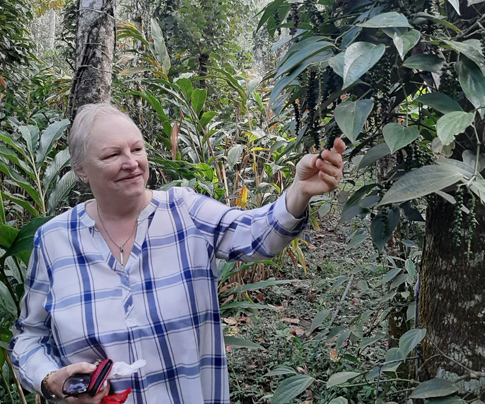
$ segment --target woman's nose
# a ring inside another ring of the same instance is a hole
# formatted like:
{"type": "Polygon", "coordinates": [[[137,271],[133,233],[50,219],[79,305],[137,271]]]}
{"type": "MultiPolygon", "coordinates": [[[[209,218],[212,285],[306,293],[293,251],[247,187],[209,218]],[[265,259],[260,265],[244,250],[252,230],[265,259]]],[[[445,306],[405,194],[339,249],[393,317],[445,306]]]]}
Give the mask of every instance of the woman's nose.
{"type": "Polygon", "coordinates": [[[128,153],[125,157],[122,166],[123,169],[130,170],[136,168],[138,165],[138,163],[135,157],[130,153],[128,153]]]}

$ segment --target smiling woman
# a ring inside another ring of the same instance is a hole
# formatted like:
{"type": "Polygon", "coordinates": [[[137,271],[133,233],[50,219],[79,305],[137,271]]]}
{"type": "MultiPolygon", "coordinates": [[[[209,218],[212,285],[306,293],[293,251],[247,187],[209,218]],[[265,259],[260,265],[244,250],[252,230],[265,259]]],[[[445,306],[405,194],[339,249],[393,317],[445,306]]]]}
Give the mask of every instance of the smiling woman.
{"type": "Polygon", "coordinates": [[[135,123],[109,104],[82,106],[73,124],[69,142],[74,170],[80,179],[91,187],[95,199],[78,205],[53,219],[37,231],[30,262],[21,313],[10,347],[13,362],[25,387],[43,394],[47,399],[78,404],[99,404],[111,389],[115,393],[132,390],[127,402],[133,404],[176,403],[185,404],[229,404],[229,388],[225,350],[218,304],[216,259],[254,261],[274,256],[304,229],[308,220],[307,206],[311,196],[333,190],[342,176],[342,153],[346,146],[338,138],[332,151],[326,150],[320,155],[307,155],[298,164],[294,184],[277,201],[264,207],[248,211],[232,208],[185,188],[172,188],[167,191],[147,190],[148,163],[142,136],[135,123]],[[108,376],[111,385],[93,396],[84,393],[76,397],[64,397],[62,387],[71,374],[95,372],[94,361],[109,358],[116,363],[147,363],[134,374],[117,377],[108,376]]]}

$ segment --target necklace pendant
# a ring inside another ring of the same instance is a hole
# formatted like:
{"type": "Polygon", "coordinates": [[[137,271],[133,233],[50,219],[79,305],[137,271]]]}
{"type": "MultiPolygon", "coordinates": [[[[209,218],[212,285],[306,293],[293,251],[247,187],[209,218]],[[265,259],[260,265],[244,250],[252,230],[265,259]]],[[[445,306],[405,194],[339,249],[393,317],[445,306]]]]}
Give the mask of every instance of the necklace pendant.
{"type": "Polygon", "coordinates": [[[124,252],[123,248],[120,247],[120,262],[123,267],[124,265],[124,259],[123,252],[124,252]]]}

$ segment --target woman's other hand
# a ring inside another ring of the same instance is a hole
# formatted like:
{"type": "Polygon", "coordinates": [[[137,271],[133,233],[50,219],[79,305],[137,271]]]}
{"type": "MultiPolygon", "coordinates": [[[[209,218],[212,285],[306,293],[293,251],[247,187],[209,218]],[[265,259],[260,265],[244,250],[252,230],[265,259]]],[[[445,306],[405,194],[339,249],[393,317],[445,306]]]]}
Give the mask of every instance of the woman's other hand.
{"type": "MultiPolygon", "coordinates": [[[[96,366],[87,362],[81,362],[73,364],[61,368],[50,376],[47,381],[47,388],[54,393],[57,397],[62,398],[65,396],[62,391],[63,385],[67,378],[76,373],[94,373],[96,366]]],[[[101,404],[104,397],[109,393],[109,383],[106,387],[102,388],[98,394],[92,397],[88,394],[82,394],[76,397],[69,397],[64,399],[69,403],[84,404],[101,404]]]]}
{"type": "Polygon", "coordinates": [[[330,150],[321,151],[321,155],[311,154],[306,155],[301,159],[297,165],[295,180],[288,190],[286,198],[286,203],[287,209],[294,217],[299,217],[304,213],[309,202],[312,196],[330,192],[337,188],[340,181],[343,175],[343,163],[342,154],[346,148],[345,143],[338,137],[334,142],[334,147],[330,150]]]}

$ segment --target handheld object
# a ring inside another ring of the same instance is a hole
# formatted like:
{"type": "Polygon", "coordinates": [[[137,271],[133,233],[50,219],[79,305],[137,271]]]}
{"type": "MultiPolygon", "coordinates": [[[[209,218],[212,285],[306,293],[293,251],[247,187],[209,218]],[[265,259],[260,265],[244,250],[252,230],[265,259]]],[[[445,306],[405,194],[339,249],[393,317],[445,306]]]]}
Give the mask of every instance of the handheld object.
{"type": "Polygon", "coordinates": [[[110,359],[106,359],[101,362],[93,373],[75,373],[66,379],[63,385],[63,394],[67,397],[75,397],[81,394],[87,393],[91,396],[95,396],[100,390],[107,378],[113,365],[113,361],[110,359]]]}

